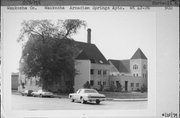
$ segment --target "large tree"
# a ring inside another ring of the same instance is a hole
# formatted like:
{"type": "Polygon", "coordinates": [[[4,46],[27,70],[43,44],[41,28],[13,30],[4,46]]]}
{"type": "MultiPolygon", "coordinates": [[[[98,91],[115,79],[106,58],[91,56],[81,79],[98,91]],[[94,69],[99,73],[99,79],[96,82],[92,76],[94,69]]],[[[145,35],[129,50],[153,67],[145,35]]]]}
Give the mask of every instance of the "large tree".
{"type": "Polygon", "coordinates": [[[27,77],[40,77],[40,81],[42,85],[43,89],[47,90],[48,89],[48,85],[54,82],[58,82],[58,79],[62,79],[63,74],[64,75],[68,75],[69,80],[70,78],[69,85],[69,90],[71,91],[73,90],[73,86],[75,73],[75,69],[74,65],[75,65],[74,59],[76,54],[78,53],[78,49],[75,42],[71,37],[72,35],[77,33],[78,29],[85,25],[85,22],[77,19],[70,19],[66,20],[60,20],[56,21],[44,20],[35,20],[23,21],[20,35],[18,39],[18,42],[23,42],[23,48],[21,60],[22,65],[20,69],[27,77]]]}

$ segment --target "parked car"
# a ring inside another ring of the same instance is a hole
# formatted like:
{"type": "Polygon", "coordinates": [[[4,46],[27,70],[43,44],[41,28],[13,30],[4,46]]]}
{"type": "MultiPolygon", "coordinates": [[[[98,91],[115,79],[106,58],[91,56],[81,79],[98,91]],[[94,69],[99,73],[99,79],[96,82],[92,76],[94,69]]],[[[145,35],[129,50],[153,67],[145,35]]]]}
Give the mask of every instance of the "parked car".
{"type": "Polygon", "coordinates": [[[32,92],[32,94],[35,98],[36,96],[39,97],[53,97],[53,93],[51,92],[40,90],[36,91],[38,92],[32,92]]]}
{"type": "Polygon", "coordinates": [[[21,95],[24,96],[32,96],[32,94],[33,90],[25,90],[21,92],[21,95]]]}
{"type": "Polygon", "coordinates": [[[98,104],[102,101],[105,101],[106,97],[105,99],[105,95],[101,94],[100,94],[94,89],[80,89],[75,93],[71,93],[69,94],[69,98],[70,98],[72,102],[77,101],[81,102],[83,104],[87,102],[96,102],[96,104],[98,104]]]}

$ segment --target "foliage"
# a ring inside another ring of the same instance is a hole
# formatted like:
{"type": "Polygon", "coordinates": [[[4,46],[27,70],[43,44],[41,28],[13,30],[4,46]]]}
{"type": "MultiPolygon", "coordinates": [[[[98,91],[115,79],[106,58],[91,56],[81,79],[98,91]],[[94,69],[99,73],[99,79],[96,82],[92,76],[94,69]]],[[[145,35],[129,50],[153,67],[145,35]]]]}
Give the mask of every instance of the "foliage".
{"type": "Polygon", "coordinates": [[[66,21],[59,20],[55,23],[49,20],[32,20],[28,21],[24,21],[22,24],[23,28],[22,26],[20,37],[17,41],[19,42],[23,42],[23,48],[21,60],[21,67],[20,69],[26,76],[31,77],[40,77],[40,81],[42,84],[43,89],[47,90],[48,88],[48,84],[50,84],[54,82],[59,82],[58,79],[69,79],[70,83],[70,88],[69,88],[72,92],[73,88],[74,78],[75,74],[75,70],[74,66],[75,64],[74,60],[75,56],[78,52],[79,51],[74,40],[69,38],[71,35],[77,33],[77,31],[81,26],[85,26],[85,25],[84,21],[78,20],[64,20],[66,21]],[[63,75],[68,75],[68,77],[66,76],[68,78],[63,77],[63,75]],[[26,38],[27,36],[28,40],[26,42],[26,38]]]}
{"type": "Polygon", "coordinates": [[[147,87],[143,84],[141,87],[140,91],[143,93],[143,92],[147,92],[147,87]]]}
{"type": "Polygon", "coordinates": [[[116,88],[117,87],[113,84],[110,84],[110,87],[109,91],[114,92],[116,88]]]}
{"type": "Polygon", "coordinates": [[[118,83],[117,86],[117,91],[120,92],[122,91],[122,87],[121,83],[118,83]]]}
{"type": "Polygon", "coordinates": [[[26,42],[26,38],[27,39],[33,34],[40,36],[41,36],[42,40],[45,40],[45,37],[51,37],[61,39],[65,38],[69,38],[74,34],[76,34],[79,29],[83,26],[85,27],[86,25],[85,21],[84,21],[77,19],[68,19],[66,20],[59,20],[55,21],[49,20],[30,20],[26,21],[26,20],[22,22],[22,28],[20,32],[19,38],[16,40],[19,42],[26,42]]]}
{"type": "Polygon", "coordinates": [[[88,80],[83,86],[83,88],[90,88],[90,84],[88,80]]]}
{"type": "Polygon", "coordinates": [[[115,85],[111,83],[110,86],[110,87],[109,91],[114,92],[121,92],[122,91],[122,87],[121,83],[117,83],[116,87],[115,85]]]}

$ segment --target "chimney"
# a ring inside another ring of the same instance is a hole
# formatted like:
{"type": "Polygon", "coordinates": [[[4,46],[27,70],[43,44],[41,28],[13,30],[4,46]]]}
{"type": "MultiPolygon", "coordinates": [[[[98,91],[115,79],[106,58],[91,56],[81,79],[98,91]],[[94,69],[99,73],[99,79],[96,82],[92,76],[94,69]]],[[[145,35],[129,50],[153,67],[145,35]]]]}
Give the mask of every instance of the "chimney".
{"type": "Polygon", "coordinates": [[[89,27],[87,30],[87,43],[90,43],[91,45],[91,29],[89,27]]]}

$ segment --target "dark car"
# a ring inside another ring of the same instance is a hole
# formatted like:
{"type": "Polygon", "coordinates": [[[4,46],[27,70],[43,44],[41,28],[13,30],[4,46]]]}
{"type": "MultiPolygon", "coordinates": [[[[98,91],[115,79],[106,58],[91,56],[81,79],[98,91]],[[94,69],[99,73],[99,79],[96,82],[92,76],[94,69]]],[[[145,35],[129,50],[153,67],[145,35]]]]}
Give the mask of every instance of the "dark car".
{"type": "Polygon", "coordinates": [[[26,90],[21,93],[23,96],[32,96],[32,94],[33,90],[26,90]]]}

